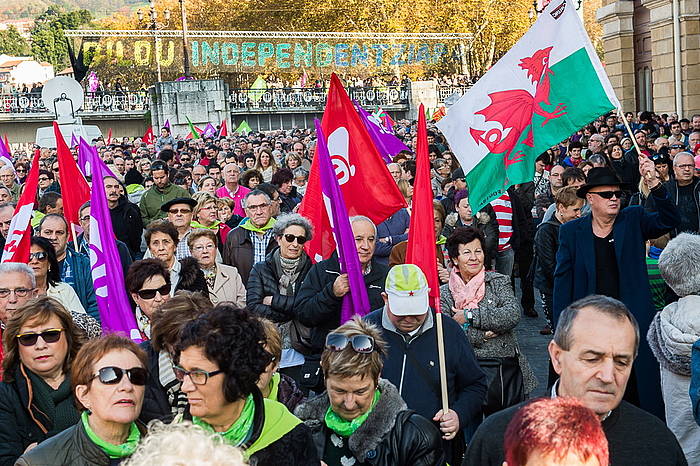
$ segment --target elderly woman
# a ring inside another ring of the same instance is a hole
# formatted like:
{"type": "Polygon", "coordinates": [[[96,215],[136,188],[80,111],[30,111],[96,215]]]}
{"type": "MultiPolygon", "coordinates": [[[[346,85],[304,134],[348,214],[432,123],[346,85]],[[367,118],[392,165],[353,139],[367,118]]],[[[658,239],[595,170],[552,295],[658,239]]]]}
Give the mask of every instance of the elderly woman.
{"type": "Polygon", "coordinates": [[[171,287],[170,274],[162,261],[158,259],[146,259],[132,263],[130,267],[125,280],[131,297],[135,305],[135,314],[137,323],[143,339],[151,339],[151,318],[158,307],[169,300],[171,296],[171,287]]]}
{"type": "MultiPolygon", "coordinates": [[[[524,384],[523,393],[505,405],[497,403],[489,397],[484,406],[484,411],[487,415],[496,410],[505,408],[520,401],[536,387],[536,379],[524,355],[520,352],[514,330],[519,321],[521,313],[519,304],[514,294],[510,278],[499,273],[486,271],[484,265],[486,261],[483,235],[479,230],[469,227],[460,227],[455,229],[447,242],[447,252],[453,266],[450,272],[449,282],[441,287],[441,308],[452,316],[462,326],[474,349],[475,353],[487,375],[489,385],[493,383],[493,372],[489,369],[496,363],[504,368],[508,367],[511,373],[519,368],[523,378],[513,377],[519,387],[521,379],[524,384]]],[[[490,386],[489,393],[493,392],[490,386]]]]}
{"type": "Polygon", "coordinates": [[[187,242],[192,255],[197,261],[205,277],[210,298],[213,304],[225,301],[230,301],[238,307],[244,307],[246,303],[246,289],[236,268],[216,262],[217,238],[215,231],[207,229],[195,229],[188,236],[187,242]]]}
{"type": "Polygon", "coordinates": [[[308,429],[280,403],[263,398],[256,384],[267,367],[272,361],[272,357],[264,348],[265,335],[261,323],[244,309],[239,309],[226,304],[220,304],[210,312],[186,324],[182,331],[175,355],[175,375],[182,384],[181,389],[187,396],[190,407],[189,414],[193,423],[209,432],[217,432],[228,444],[242,448],[252,464],[268,465],[281,464],[293,466],[318,464],[315,448],[308,429]]]}
{"type": "Polygon", "coordinates": [[[193,211],[193,219],[191,223],[191,228],[208,229],[218,234],[218,239],[217,244],[225,244],[228,233],[232,230],[229,226],[218,220],[218,203],[217,198],[206,193],[198,193],[193,197],[198,201],[193,211]]]}
{"type": "MultiPolygon", "coordinates": [[[[444,227],[441,234],[448,239],[455,228],[468,226],[479,229],[483,234],[485,239],[486,255],[494,261],[497,251],[499,232],[499,225],[496,218],[496,214],[492,207],[489,203],[474,216],[469,201],[468,190],[460,190],[454,193],[454,207],[456,212],[449,214],[446,219],[444,227]]],[[[489,269],[493,268],[491,263],[487,263],[485,268],[489,269]]]]}
{"type": "Polygon", "coordinates": [[[283,213],[288,213],[293,212],[296,206],[301,202],[302,198],[297,192],[292,183],[294,177],[291,170],[284,168],[277,171],[272,177],[271,183],[276,187],[279,193],[280,207],[280,211],[283,213]]]}
{"type": "Polygon", "coordinates": [[[286,155],[285,160],[285,167],[292,171],[296,169],[297,168],[301,167],[302,161],[300,157],[296,154],[294,153],[290,153],[286,155]]]}
{"type": "Polygon", "coordinates": [[[176,252],[179,239],[179,235],[177,230],[174,225],[165,219],[160,219],[152,222],[147,226],[144,235],[146,246],[148,247],[151,257],[158,259],[164,263],[168,271],[170,278],[169,282],[177,285],[181,270],[181,264],[176,258],[176,252]]]}
{"type": "Polygon", "coordinates": [[[439,432],[432,422],[409,410],[394,385],[380,377],[386,352],[385,343],[376,327],[356,317],[327,335],[325,349],[322,354],[321,365],[325,378],[326,392],[308,401],[297,408],[295,413],[311,430],[319,456],[325,464],[334,465],[369,464],[383,466],[423,466],[444,464],[443,451],[439,432]]]}
{"type": "Polygon", "coordinates": [[[66,309],[55,299],[48,297],[39,297],[29,301],[11,315],[3,334],[4,358],[3,362],[4,380],[0,384],[0,465],[12,465],[26,451],[75,424],[79,419],[79,414],[75,407],[71,385],[70,370],[84,339],[83,333],[77,328],[66,309]]]}
{"type": "Polygon", "coordinates": [[[267,255],[264,261],[254,265],[251,271],[247,288],[247,305],[254,314],[268,319],[278,324],[282,335],[282,356],[280,362],[280,369],[285,369],[292,377],[296,378],[293,367],[298,369],[305,361],[304,356],[293,348],[291,338],[295,328],[300,328],[298,323],[292,321],[294,314],[294,300],[312,264],[303,247],[304,243],[312,239],[313,231],[312,226],[308,219],[298,214],[284,214],[279,216],[273,228],[273,234],[279,246],[267,255]]]}
{"type": "Polygon", "coordinates": [[[75,465],[106,465],[117,464],[133,453],[145,431],[144,426],[135,424],[141,410],[147,376],[145,354],[135,343],[113,333],[98,340],[94,340],[84,345],[76,357],[71,372],[73,391],[78,407],[82,413],[77,423],[22,456],[16,464],[21,466],[42,465],[70,466],[75,465]]]}
{"type": "Polygon", "coordinates": [[[34,272],[37,287],[38,295],[47,295],[59,301],[68,310],[83,314],[87,314],[73,288],[66,283],[61,281],[61,269],[59,265],[54,247],[49,240],[43,237],[33,236],[31,239],[30,251],[28,264],[34,272]]]}
{"type": "Polygon", "coordinates": [[[260,184],[264,181],[261,173],[257,170],[253,169],[249,169],[244,172],[241,176],[240,182],[243,186],[248,188],[252,190],[256,188],[260,184]]]}
{"type": "Polygon", "coordinates": [[[139,418],[142,422],[147,423],[154,419],[164,419],[184,413],[188,406],[186,395],[180,390],[181,384],[174,376],[172,359],[181,331],[185,324],[212,309],[212,305],[210,301],[199,293],[180,291],[171,299],[162,305],[153,313],[151,339],[141,344],[142,349],[146,352],[148,362],[147,367],[149,375],[147,382],[143,408],[139,418]]]}
{"type": "MultiPolygon", "coordinates": [[[[655,315],[650,325],[647,337],[650,347],[660,366],[661,386],[665,409],[666,421],[668,426],[678,439],[689,464],[700,464],[700,427],[695,421],[691,401],[688,395],[691,382],[691,356],[694,343],[700,339],[700,236],[695,234],[682,233],[671,240],[660,255],[658,266],[664,280],[680,298],[677,302],[671,303],[655,315]]],[[[690,389],[691,396],[697,396],[697,390],[690,389]]]]}
{"type": "Polygon", "coordinates": [[[264,318],[260,318],[265,334],[265,350],[273,356],[272,360],[256,384],[264,397],[282,403],[292,412],[301,403],[305,400],[304,394],[297,386],[293,379],[287,375],[278,372],[279,367],[282,355],[282,338],[276,324],[264,318]]]}

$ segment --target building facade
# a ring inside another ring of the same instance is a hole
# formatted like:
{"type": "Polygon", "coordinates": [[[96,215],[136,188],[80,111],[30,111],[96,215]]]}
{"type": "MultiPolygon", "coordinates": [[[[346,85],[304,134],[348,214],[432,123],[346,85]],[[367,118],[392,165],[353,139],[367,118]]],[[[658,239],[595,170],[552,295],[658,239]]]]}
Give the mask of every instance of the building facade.
{"type": "Polygon", "coordinates": [[[700,113],[700,0],[603,0],[603,6],[597,11],[597,18],[603,28],[604,59],[608,75],[625,111],[640,111],[649,110],[658,113],[677,113],[685,117],[700,113]]]}

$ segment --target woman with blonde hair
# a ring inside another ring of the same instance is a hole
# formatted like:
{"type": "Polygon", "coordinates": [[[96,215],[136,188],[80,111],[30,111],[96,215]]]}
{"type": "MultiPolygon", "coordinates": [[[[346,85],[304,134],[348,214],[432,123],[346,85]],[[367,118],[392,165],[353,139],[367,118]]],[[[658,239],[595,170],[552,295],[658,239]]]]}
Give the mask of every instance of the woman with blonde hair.
{"type": "Polygon", "coordinates": [[[218,219],[218,198],[207,193],[197,193],[194,198],[197,200],[197,204],[193,210],[193,217],[191,223],[191,227],[195,229],[207,229],[213,231],[218,235],[217,245],[225,243],[228,233],[232,230],[229,226],[218,219]]]}

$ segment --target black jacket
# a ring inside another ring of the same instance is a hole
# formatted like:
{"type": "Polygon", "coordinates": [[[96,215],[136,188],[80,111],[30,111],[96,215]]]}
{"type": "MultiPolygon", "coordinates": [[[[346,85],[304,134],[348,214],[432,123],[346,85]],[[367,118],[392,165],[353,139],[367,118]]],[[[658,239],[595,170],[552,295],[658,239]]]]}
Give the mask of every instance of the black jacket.
{"type": "MultiPolygon", "coordinates": [[[[251,270],[246,289],[247,293],[246,300],[247,307],[255,314],[278,323],[288,322],[294,318],[294,304],[295,296],[285,296],[279,293],[279,277],[273,256],[274,251],[267,254],[265,261],[255,264],[251,270]],[[272,304],[269,306],[261,303],[266,296],[272,296],[272,304]]],[[[306,276],[312,265],[306,253],[302,252],[304,256],[300,272],[295,284],[296,295],[298,293],[306,276]]]]}
{"type": "Polygon", "coordinates": [[[535,255],[535,259],[533,263],[533,285],[543,293],[552,295],[554,283],[554,273],[556,266],[556,254],[559,243],[558,239],[560,222],[554,215],[551,220],[544,222],[539,225],[535,234],[534,247],[535,255]]]}
{"type": "Polygon", "coordinates": [[[35,404],[29,384],[29,379],[25,377],[18,366],[14,371],[14,381],[0,383],[0,466],[12,466],[29,445],[36,442],[40,443],[47,439],[47,433],[53,428],[53,420],[48,417],[35,404]]]}
{"type": "MultiPolygon", "coordinates": [[[[340,325],[340,314],[342,299],[335,296],[333,292],[333,283],[340,274],[340,269],[337,255],[328,259],[314,264],[309,271],[295,299],[294,306],[294,312],[298,321],[304,325],[312,328],[311,345],[319,355],[324,348],[326,335],[340,325]]],[[[381,294],[384,290],[386,276],[389,270],[387,266],[379,263],[373,258],[371,262],[371,272],[363,277],[367,287],[370,309],[376,309],[383,306],[384,302],[381,294]]]]}
{"type": "MultiPolygon", "coordinates": [[[[107,454],[97,445],[90,440],[84,428],[82,420],[75,425],[67,429],[39,445],[21,457],[15,464],[19,466],[105,466],[114,464],[107,454]]],[[[145,426],[136,423],[143,437],[146,432],[145,426]]]]}
{"type": "MultiPolygon", "coordinates": [[[[364,422],[348,439],[349,447],[357,461],[379,466],[437,466],[445,464],[439,431],[430,421],[408,409],[393,385],[388,380],[380,379],[379,386],[381,395],[373,410],[364,422]]],[[[319,457],[323,458],[327,437],[333,432],[325,426],[324,417],[330,404],[327,393],[323,393],[301,405],[295,410],[295,414],[310,428],[319,457]]]]}
{"type": "Polygon", "coordinates": [[[141,239],[144,227],[139,207],[137,205],[129,202],[123,195],[114,209],[110,209],[110,214],[115,235],[119,240],[126,244],[130,251],[133,259],[137,258],[141,251],[141,239]]]}
{"type": "MultiPolygon", "coordinates": [[[[223,263],[235,267],[238,271],[241,277],[243,283],[247,289],[250,272],[254,264],[254,246],[249,235],[249,231],[239,226],[229,232],[224,247],[223,254],[223,263]]],[[[277,242],[271,237],[266,249],[267,254],[277,247],[277,242]]]]}
{"type": "Polygon", "coordinates": [[[139,420],[145,424],[154,419],[169,419],[172,415],[171,408],[166,390],[160,383],[159,374],[159,355],[153,348],[150,341],[145,341],[139,345],[145,351],[147,358],[147,363],[148,377],[145,388],[143,406],[139,418],[139,420]]]}

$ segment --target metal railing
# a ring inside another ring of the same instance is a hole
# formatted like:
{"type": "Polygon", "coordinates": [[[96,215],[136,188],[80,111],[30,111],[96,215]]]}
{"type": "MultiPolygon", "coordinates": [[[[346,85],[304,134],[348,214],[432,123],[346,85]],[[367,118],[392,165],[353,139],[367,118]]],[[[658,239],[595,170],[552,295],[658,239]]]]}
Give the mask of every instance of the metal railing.
{"type": "MultiPolygon", "coordinates": [[[[306,110],[323,111],[326,101],[327,90],[320,88],[271,88],[266,90],[244,89],[231,89],[229,97],[231,112],[254,111],[302,111],[306,110]]],[[[384,87],[353,87],[347,88],[348,96],[364,107],[373,107],[377,106],[403,109],[407,109],[409,105],[410,89],[405,86],[388,86],[384,87]]]]}
{"type": "Polygon", "coordinates": [[[447,98],[448,98],[456,92],[461,96],[466,92],[472,87],[471,85],[467,86],[442,85],[438,85],[437,89],[438,91],[438,103],[443,104],[447,98]]]}
{"type": "MultiPolygon", "coordinates": [[[[84,104],[78,113],[82,114],[89,113],[142,113],[148,110],[150,106],[150,97],[146,91],[110,91],[106,92],[86,92],[84,96],[84,104]]],[[[11,93],[9,94],[0,94],[0,114],[14,113],[18,114],[35,113],[52,113],[54,109],[49,109],[44,106],[40,93],[11,93]]]]}

